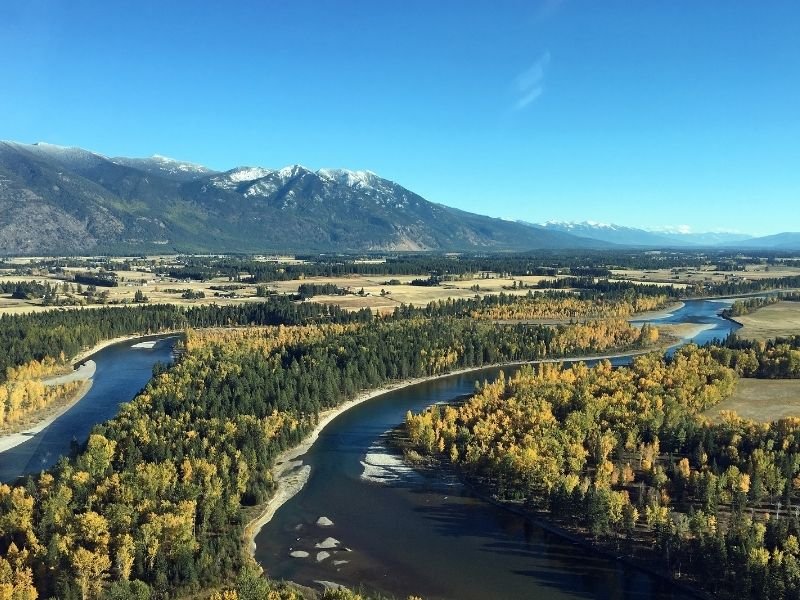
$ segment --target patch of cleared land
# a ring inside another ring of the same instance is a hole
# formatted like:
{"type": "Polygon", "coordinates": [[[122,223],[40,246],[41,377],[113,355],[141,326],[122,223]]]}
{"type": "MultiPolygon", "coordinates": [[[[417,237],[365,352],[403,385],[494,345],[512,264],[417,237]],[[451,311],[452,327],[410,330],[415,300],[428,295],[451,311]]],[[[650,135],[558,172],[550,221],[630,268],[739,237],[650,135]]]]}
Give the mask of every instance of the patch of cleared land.
{"type": "Polygon", "coordinates": [[[553,281],[554,277],[534,276],[475,278],[444,282],[438,286],[411,286],[410,281],[417,279],[428,279],[428,274],[397,276],[393,275],[334,277],[330,278],[322,277],[308,278],[301,280],[270,282],[269,288],[280,293],[296,293],[300,284],[333,284],[341,288],[354,292],[355,295],[335,296],[322,295],[312,297],[309,301],[338,305],[344,308],[354,310],[367,307],[382,312],[390,312],[401,304],[413,304],[417,306],[423,306],[433,301],[452,299],[472,298],[478,295],[490,295],[503,293],[521,295],[541,289],[536,287],[540,281],[553,281]],[[511,289],[515,282],[534,287],[518,289],[511,289]],[[391,280],[399,283],[388,285],[391,280]],[[358,293],[363,289],[364,295],[358,293]]]}
{"type": "Polygon", "coordinates": [[[715,282],[714,283],[742,281],[795,276],[800,275],[800,268],[780,265],[748,265],[744,271],[720,271],[711,266],[706,266],[698,268],[689,267],[683,268],[644,270],[630,269],[612,270],[613,276],[618,279],[627,280],[643,283],[655,283],[676,284],[676,287],[685,287],[690,284],[715,282]]]}
{"type": "Polygon", "coordinates": [[[749,419],[764,422],[769,422],[788,417],[800,417],[800,380],[795,379],[787,380],[777,380],[742,378],[737,384],[735,392],[731,397],[704,413],[713,421],[719,421],[719,415],[721,411],[735,411],[739,416],[749,419]]]}
{"type": "Polygon", "coordinates": [[[793,335],[800,335],[800,302],[783,301],[778,303],[761,308],[747,315],[738,316],[734,320],[742,324],[742,328],[737,331],[737,335],[743,338],[757,340],[765,340],[769,338],[782,337],[793,335]]]}
{"type": "MultiPolygon", "coordinates": [[[[115,287],[97,287],[97,293],[108,292],[108,297],[105,303],[93,303],[80,306],[43,306],[41,299],[31,299],[27,300],[10,298],[11,294],[0,294],[0,314],[21,314],[68,308],[95,308],[103,306],[117,306],[125,303],[133,304],[135,293],[140,290],[147,298],[150,304],[171,304],[183,306],[210,304],[224,305],[260,301],[264,299],[256,296],[256,286],[239,284],[222,277],[206,281],[187,281],[156,277],[151,274],[134,271],[115,271],[120,277],[120,284],[115,287]],[[204,293],[204,298],[188,299],[182,297],[187,290],[195,294],[204,293]],[[240,289],[230,291],[214,290],[213,287],[236,286],[242,285],[240,289]],[[235,297],[226,297],[232,293],[235,297]]],[[[1,275],[0,282],[36,282],[62,285],[64,280],[46,275],[38,276],[1,275]]],[[[85,298],[71,291],[66,293],[60,292],[61,296],[84,302],[85,298]]]]}
{"type": "Polygon", "coordinates": [[[659,331],[661,338],[669,340],[670,339],[677,341],[681,339],[689,339],[697,335],[703,331],[714,326],[707,324],[681,323],[661,324],[656,322],[655,326],[659,331]]]}

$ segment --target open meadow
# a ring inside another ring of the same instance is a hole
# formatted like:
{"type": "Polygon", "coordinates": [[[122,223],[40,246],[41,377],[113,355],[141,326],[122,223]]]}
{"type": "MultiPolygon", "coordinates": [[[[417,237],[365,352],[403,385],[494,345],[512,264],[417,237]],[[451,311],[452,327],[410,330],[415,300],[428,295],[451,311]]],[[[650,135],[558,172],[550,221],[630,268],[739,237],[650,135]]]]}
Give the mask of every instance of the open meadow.
{"type": "MultiPolygon", "coordinates": [[[[366,308],[383,313],[391,312],[402,304],[426,305],[432,301],[469,298],[502,293],[521,295],[541,288],[535,287],[543,280],[553,280],[553,277],[525,276],[502,278],[490,273],[483,277],[444,282],[438,286],[410,285],[412,280],[427,279],[429,274],[387,276],[310,277],[285,281],[275,281],[263,284],[271,293],[296,295],[301,284],[331,284],[346,291],[344,295],[316,295],[306,301],[337,305],[349,310],[366,308]]],[[[120,285],[113,287],[99,287],[97,292],[108,292],[104,305],[132,304],[138,290],[153,304],[166,303],[183,306],[210,304],[222,305],[261,301],[263,297],[257,297],[257,285],[229,281],[225,276],[202,281],[177,279],[157,276],[149,272],[116,270],[120,285]]],[[[52,310],[59,307],[44,305],[41,299],[17,299],[8,294],[0,294],[0,314],[17,314],[52,310]]],[[[14,282],[38,282],[62,285],[69,278],[43,274],[39,275],[0,275],[0,284],[14,282]]],[[[71,287],[63,296],[83,301],[71,287]]],[[[98,303],[87,303],[86,308],[102,306],[98,303]]],[[[67,273],[80,271],[82,269],[66,269],[67,273]]]]}
{"type": "Polygon", "coordinates": [[[618,279],[644,283],[651,283],[674,284],[684,287],[700,283],[720,283],[796,276],[800,275],[800,269],[794,266],[758,264],[760,265],[746,265],[745,270],[729,271],[718,270],[713,264],[700,267],[687,267],[656,269],[612,269],[613,276],[618,279]]]}
{"type": "Polygon", "coordinates": [[[744,326],[736,332],[738,336],[746,339],[761,340],[778,337],[784,337],[792,335],[800,335],[800,302],[790,301],[783,301],[759,309],[749,314],[737,316],[735,320],[744,326]]]}
{"type": "Polygon", "coordinates": [[[765,379],[741,378],[738,382],[735,390],[732,396],[707,411],[705,415],[713,421],[718,421],[721,411],[735,411],[740,417],[762,422],[769,422],[788,417],[800,417],[800,380],[794,379],[773,380],[765,379]]]}

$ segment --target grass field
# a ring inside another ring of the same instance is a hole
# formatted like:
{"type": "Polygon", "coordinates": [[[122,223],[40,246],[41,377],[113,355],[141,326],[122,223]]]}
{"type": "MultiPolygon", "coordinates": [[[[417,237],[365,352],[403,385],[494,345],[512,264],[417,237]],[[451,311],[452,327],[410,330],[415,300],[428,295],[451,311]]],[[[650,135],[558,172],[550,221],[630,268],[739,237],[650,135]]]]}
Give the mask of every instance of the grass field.
{"type": "Polygon", "coordinates": [[[753,280],[771,278],[795,276],[800,275],[800,269],[781,265],[748,265],[745,271],[719,271],[710,266],[698,268],[661,269],[655,270],[611,270],[614,277],[621,279],[644,283],[663,283],[680,284],[684,287],[695,283],[708,282],[718,283],[728,281],[753,280]]]}
{"type": "Polygon", "coordinates": [[[712,421],[718,421],[720,412],[724,410],[734,411],[742,417],[763,422],[768,422],[787,417],[800,417],[800,380],[776,380],[741,378],[738,383],[734,394],[729,398],[705,413],[712,421]]]}
{"type": "MultiPolygon", "coordinates": [[[[343,296],[317,296],[309,301],[338,305],[350,310],[368,308],[380,312],[390,312],[401,304],[425,305],[432,301],[468,298],[502,293],[513,294],[525,294],[543,281],[553,280],[553,277],[527,276],[504,278],[495,276],[458,280],[431,287],[409,285],[410,280],[428,278],[428,273],[415,275],[398,276],[390,275],[335,277],[331,278],[317,277],[287,281],[270,282],[266,285],[273,292],[295,294],[302,283],[329,283],[353,292],[343,296]],[[515,282],[520,282],[533,288],[511,289],[515,282]],[[390,280],[400,281],[398,285],[388,285],[390,280]]],[[[232,284],[226,278],[188,282],[159,278],[148,272],[116,270],[121,280],[119,287],[99,289],[109,293],[108,303],[132,302],[136,291],[140,289],[152,303],[169,303],[178,305],[229,304],[257,301],[255,285],[249,285],[237,290],[235,298],[216,296],[211,287],[232,284]],[[186,299],[181,297],[183,290],[205,293],[204,299],[186,299]]],[[[680,288],[698,281],[721,281],[744,277],[753,278],[800,275],[800,269],[772,265],[768,271],[765,266],[750,267],[746,272],[721,272],[708,268],[700,269],[624,270],[614,271],[614,280],[624,280],[642,284],[673,285],[680,288]]],[[[17,300],[0,294],[0,314],[28,313],[54,309],[42,305],[41,300],[17,300]]],[[[60,284],[62,280],[45,272],[40,275],[35,273],[31,275],[0,275],[0,281],[47,281],[60,284]]],[[[160,264],[168,264],[177,259],[173,256],[151,257],[160,264]]],[[[283,256],[281,262],[301,262],[283,256]]]]}
{"type": "MultiPolygon", "coordinates": [[[[106,305],[119,305],[126,302],[132,303],[137,290],[141,290],[152,304],[166,303],[187,306],[215,303],[221,305],[234,304],[264,300],[255,296],[257,288],[253,285],[245,286],[235,292],[236,298],[217,297],[211,286],[222,286],[232,284],[225,277],[202,282],[194,281],[177,281],[169,279],[159,279],[150,274],[140,272],[116,271],[122,280],[118,287],[98,287],[98,292],[107,291],[109,295],[106,305]],[[205,298],[197,299],[186,299],[181,296],[186,290],[205,293],[205,298]]],[[[21,314],[54,310],[61,307],[43,305],[41,299],[24,300],[11,298],[9,294],[0,294],[0,314],[21,314]]],[[[64,280],[46,276],[27,276],[5,275],[0,277],[0,282],[10,282],[33,281],[61,285],[64,280]]],[[[88,304],[84,308],[96,308],[104,304],[88,304]]],[[[81,297],[68,292],[66,296],[81,297]]]]}
{"type": "Polygon", "coordinates": [[[489,295],[501,293],[523,295],[528,293],[529,289],[511,289],[515,281],[522,282],[526,285],[535,286],[541,281],[554,279],[540,276],[522,276],[511,278],[468,279],[444,283],[439,286],[413,286],[408,283],[415,279],[425,279],[428,275],[411,275],[409,276],[360,276],[325,278],[308,278],[302,281],[273,282],[269,284],[270,288],[280,292],[295,293],[301,283],[330,283],[357,293],[364,289],[364,295],[328,296],[315,296],[311,301],[338,305],[348,309],[355,310],[365,307],[381,312],[390,312],[401,304],[413,304],[417,306],[423,306],[433,301],[451,299],[471,298],[477,295],[489,295]],[[398,280],[400,285],[388,285],[389,280],[398,280]]]}
{"type": "Polygon", "coordinates": [[[736,332],[741,338],[760,340],[776,337],[800,334],[800,302],[788,302],[784,301],[757,310],[750,314],[736,317],[735,320],[744,326],[736,332]]]}
{"type": "MultiPolygon", "coordinates": [[[[408,285],[411,280],[428,278],[427,274],[405,276],[356,276],[327,278],[321,277],[298,280],[269,282],[266,287],[277,293],[295,294],[302,283],[334,284],[353,293],[342,296],[315,296],[310,301],[338,305],[350,310],[366,308],[381,312],[390,312],[402,303],[423,306],[435,300],[455,299],[503,293],[512,294],[527,294],[529,289],[511,289],[515,281],[534,287],[541,281],[553,279],[539,276],[523,276],[512,278],[465,279],[431,287],[408,285]],[[395,285],[388,285],[389,280],[400,281],[395,285]]],[[[141,290],[148,298],[150,303],[167,303],[185,306],[216,303],[220,305],[259,301],[264,299],[256,297],[256,285],[246,285],[235,291],[237,298],[227,298],[216,296],[212,286],[223,286],[233,284],[226,277],[205,281],[178,281],[167,278],[158,278],[149,273],[117,270],[121,285],[97,290],[109,292],[108,303],[116,305],[125,302],[132,303],[137,290],[141,290]],[[185,290],[204,293],[206,297],[202,299],[185,299],[181,297],[185,290]]],[[[17,314],[52,310],[58,307],[43,306],[41,300],[25,300],[11,299],[10,294],[0,295],[0,314],[17,314]]],[[[61,284],[63,280],[47,276],[30,276],[2,275],[0,282],[35,281],[61,284]]],[[[92,304],[89,308],[102,305],[92,304]]]]}

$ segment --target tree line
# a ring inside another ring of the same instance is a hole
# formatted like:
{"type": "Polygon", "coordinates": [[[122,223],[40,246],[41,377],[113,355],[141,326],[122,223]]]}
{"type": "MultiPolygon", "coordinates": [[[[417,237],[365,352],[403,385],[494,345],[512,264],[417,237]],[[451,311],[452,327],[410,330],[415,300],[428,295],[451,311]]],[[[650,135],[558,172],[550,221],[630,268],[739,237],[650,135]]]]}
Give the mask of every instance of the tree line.
{"type": "Polygon", "coordinates": [[[221,327],[247,325],[297,324],[307,322],[360,322],[372,320],[370,310],[351,312],[336,307],[311,303],[297,304],[288,298],[276,297],[260,303],[219,306],[214,305],[186,307],[171,305],[147,305],[135,307],[106,307],[89,310],[70,309],[23,315],[0,315],[0,378],[4,375],[8,367],[15,367],[35,360],[42,361],[47,357],[74,356],[84,349],[107,339],[134,334],[151,334],[166,331],[182,330],[188,327],[221,327]]]}

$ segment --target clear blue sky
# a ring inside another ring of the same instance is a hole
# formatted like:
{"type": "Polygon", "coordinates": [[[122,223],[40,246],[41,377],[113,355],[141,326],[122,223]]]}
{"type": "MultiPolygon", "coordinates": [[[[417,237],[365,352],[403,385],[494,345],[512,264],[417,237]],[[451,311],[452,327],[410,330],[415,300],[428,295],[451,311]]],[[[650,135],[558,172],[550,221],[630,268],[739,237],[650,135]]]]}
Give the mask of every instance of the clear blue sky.
{"type": "Polygon", "coordinates": [[[238,2],[3,0],[0,4],[0,138],[81,146],[109,155],[145,156],[158,153],[225,169],[242,164],[275,167],[290,164],[372,170],[438,202],[485,214],[531,220],[592,220],[640,226],[689,225],[696,230],[727,229],[761,234],[800,228],[800,2],[742,0],[626,1],[560,0],[524,1],[406,0],[238,2]]]}

